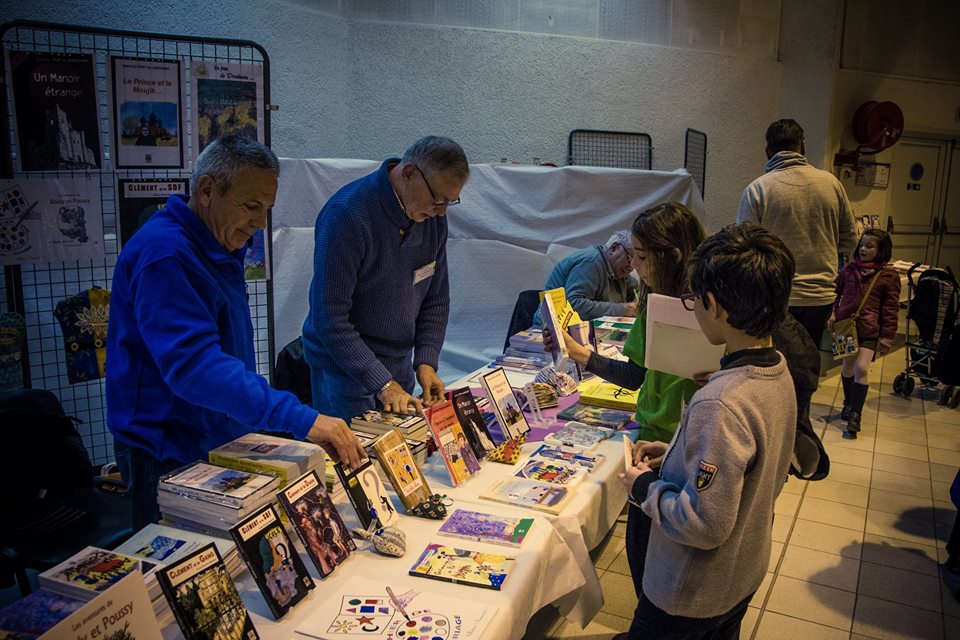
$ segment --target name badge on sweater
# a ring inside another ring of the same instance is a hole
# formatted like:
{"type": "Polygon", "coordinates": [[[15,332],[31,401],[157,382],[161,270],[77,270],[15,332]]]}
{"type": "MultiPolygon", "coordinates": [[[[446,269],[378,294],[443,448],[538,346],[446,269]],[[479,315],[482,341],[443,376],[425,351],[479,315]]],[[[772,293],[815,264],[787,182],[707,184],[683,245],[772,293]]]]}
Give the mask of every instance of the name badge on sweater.
{"type": "Polygon", "coordinates": [[[436,261],[431,261],[431,262],[417,269],[414,273],[414,277],[413,284],[416,285],[434,275],[436,267],[436,261]]]}

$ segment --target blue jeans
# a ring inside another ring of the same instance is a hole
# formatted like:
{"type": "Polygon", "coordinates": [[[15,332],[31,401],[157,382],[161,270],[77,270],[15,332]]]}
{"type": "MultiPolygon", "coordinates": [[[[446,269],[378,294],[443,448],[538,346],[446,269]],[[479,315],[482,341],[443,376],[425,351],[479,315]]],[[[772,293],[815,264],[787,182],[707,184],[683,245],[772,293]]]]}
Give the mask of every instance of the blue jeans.
{"type": "Polygon", "coordinates": [[[135,533],[148,524],[157,522],[160,518],[160,514],[157,499],[157,488],[160,477],[184,464],[175,460],[158,461],[153,456],[142,449],[124,444],[115,438],[114,443],[115,458],[123,481],[127,486],[132,508],[132,528],[135,533]]]}
{"type": "MultiPolygon", "coordinates": [[[[358,382],[337,368],[330,367],[322,368],[310,366],[313,407],[322,414],[341,418],[349,425],[352,418],[361,415],[364,411],[383,408],[377,397],[377,392],[367,393],[359,386],[358,382]]],[[[416,385],[416,381],[412,365],[412,357],[408,355],[400,358],[378,358],[407,393],[413,393],[416,385]]]]}

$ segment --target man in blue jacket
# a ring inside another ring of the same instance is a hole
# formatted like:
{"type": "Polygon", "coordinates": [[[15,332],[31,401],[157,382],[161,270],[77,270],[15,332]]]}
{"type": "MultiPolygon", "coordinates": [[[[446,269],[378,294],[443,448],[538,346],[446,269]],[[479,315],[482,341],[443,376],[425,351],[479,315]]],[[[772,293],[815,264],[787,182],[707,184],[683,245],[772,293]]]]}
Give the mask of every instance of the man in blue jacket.
{"type": "Polygon", "coordinates": [[[303,328],[304,356],[310,367],[314,405],[319,411],[348,420],[368,409],[381,408],[397,412],[416,411],[442,400],[444,387],[436,372],[449,312],[449,291],[446,254],[447,224],[444,217],[449,207],[457,204],[470,170],[463,149],[451,139],[428,135],[409,148],[402,158],[388,158],[377,171],[341,188],[324,206],[316,219],[314,273],[310,289],[310,311],[303,328]],[[412,396],[417,381],[423,390],[423,401],[412,396]]]}
{"type": "Polygon", "coordinates": [[[206,459],[209,450],[256,429],[286,433],[321,444],[351,467],[358,465],[364,451],[343,421],[323,415],[298,401],[292,394],[272,389],[256,371],[253,335],[243,271],[243,252],[253,233],[264,228],[276,195],[279,166],[276,156],[265,146],[244,136],[228,136],[212,142],[196,160],[190,197],[175,195],[125,245],[117,260],[113,281],[107,343],[106,379],[107,421],[113,435],[118,463],[132,495],[134,530],[159,518],[156,495],[159,476],[191,460],[206,459]]]}

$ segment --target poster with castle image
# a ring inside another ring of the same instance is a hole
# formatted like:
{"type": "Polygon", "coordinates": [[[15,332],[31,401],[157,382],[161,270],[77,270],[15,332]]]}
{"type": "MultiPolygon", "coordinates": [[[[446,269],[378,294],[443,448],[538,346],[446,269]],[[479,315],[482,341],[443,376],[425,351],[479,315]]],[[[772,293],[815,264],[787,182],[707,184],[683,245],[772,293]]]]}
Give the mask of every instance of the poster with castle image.
{"type": "Polygon", "coordinates": [[[108,65],[112,79],[114,146],[114,161],[117,168],[183,167],[181,100],[182,83],[180,62],[117,57],[110,57],[108,65]]]}
{"type": "Polygon", "coordinates": [[[63,262],[79,260],[102,260],[105,254],[99,174],[91,174],[86,178],[42,179],[20,178],[0,181],[0,264],[6,265],[63,262]]]}
{"type": "Polygon", "coordinates": [[[229,134],[243,134],[260,142],[264,142],[263,111],[263,66],[203,61],[194,61],[190,67],[190,79],[193,113],[193,127],[192,142],[194,159],[213,140],[229,134]]]}
{"type": "Polygon", "coordinates": [[[102,166],[100,134],[94,63],[91,54],[64,54],[12,51],[8,58],[14,103],[14,113],[17,136],[17,157],[21,171],[76,170],[98,169],[102,166]]]}

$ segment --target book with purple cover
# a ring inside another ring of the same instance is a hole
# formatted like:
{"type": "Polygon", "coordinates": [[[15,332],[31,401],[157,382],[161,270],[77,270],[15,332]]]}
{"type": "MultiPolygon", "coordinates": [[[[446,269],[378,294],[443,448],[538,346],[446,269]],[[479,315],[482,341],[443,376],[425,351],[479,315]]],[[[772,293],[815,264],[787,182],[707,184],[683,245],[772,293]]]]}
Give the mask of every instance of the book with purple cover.
{"type": "Polygon", "coordinates": [[[534,518],[520,518],[496,515],[462,509],[455,509],[438,531],[439,534],[458,538],[519,548],[534,523],[534,518]]]}

